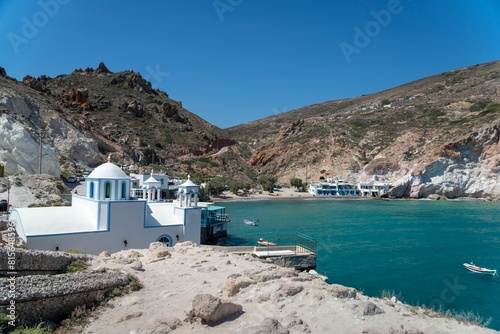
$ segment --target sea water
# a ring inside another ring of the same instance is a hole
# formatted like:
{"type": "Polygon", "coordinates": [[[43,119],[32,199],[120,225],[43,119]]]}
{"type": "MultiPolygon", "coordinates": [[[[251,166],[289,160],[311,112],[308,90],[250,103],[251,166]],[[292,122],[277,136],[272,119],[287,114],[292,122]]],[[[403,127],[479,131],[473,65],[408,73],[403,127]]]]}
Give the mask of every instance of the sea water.
{"type": "Polygon", "coordinates": [[[279,245],[294,245],[296,233],[304,233],[317,241],[317,271],[329,277],[329,282],[353,287],[370,296],[380,297],[383,291],[395,293],[406,303],[437,309],[470,312],[492,321],[488,327],[500,330],[500,278],[468,272],[462,263],[472,262],[481,267],[500,270],[500,203],[459,201],[345,199],[344,199],[305,199],[256,200],[220,203],[231,216],[226,243],[230,245],[256,245],[259,237],[275,242],[279,245]],[[243,219],[258,220],[257,226],[250,226],[243,223],[243,219]]]}

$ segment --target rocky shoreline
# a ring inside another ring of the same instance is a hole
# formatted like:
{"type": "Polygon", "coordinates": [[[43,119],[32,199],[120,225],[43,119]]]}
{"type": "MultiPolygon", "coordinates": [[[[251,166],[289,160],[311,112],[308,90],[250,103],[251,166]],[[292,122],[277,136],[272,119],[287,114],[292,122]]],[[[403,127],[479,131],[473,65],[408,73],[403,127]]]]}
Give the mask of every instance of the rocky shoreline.
{"type": "MultiPolygon", "coordinates": [[[[91,315],[86,325],[72,328],[67,333],[205,333],[239,333],[243,334],[264,333],[421,333],[496,333],[492,330],[461,322],[453,318],[439,315],[429,310],[404,304],[394,298],[375,298],[366,296],[352,288],[327,283],[311,274],[262,262],[250,255],[239,255],[222,252],[211,247],[185,242],[170,248],[154,242],[149,249],[131,250],[91,257],[85,270],[88,275],[117,273],[136,276],[143,285],[142,289],[111,300],[91,315]]],[[[78,275],[71,278],[78,280],[78,275]]]]}

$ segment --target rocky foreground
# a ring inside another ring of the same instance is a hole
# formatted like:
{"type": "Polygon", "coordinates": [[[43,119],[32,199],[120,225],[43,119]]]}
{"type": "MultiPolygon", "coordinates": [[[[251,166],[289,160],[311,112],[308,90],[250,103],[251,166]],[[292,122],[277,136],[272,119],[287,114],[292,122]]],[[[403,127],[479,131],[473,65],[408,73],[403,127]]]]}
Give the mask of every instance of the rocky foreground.
{"type": "Polygon", "coordinates": [[[138,277],[144,286],[141,290],[114,299],[105,307],[96,312],[82,332],[87,333],[242,333],[437,333],[495,333],[495,331],[460,322],[451,318],[440,316],[428,310],[403,304],[394,298],[390,300],[368,297],[352,288],[327,283],[313,275],[261,262],[249,255],[228,254],[206,246],[199,246],[186,241],[170,249],[156,242],[147,250],[130,250],[94,257],[88,270],[95,272],[118,270],[130,273],[138,277]]]}

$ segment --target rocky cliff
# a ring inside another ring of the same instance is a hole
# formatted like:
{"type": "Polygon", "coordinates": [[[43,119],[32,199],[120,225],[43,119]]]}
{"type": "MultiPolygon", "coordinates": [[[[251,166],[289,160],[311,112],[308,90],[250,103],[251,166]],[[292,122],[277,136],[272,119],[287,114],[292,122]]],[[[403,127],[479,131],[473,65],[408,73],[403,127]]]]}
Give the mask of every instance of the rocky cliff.
{"type": "Polygon", "coordinates": [[[417,198],[426,197],[432,194],[442,195],[449,198],[468,197],[500,200],[500,166],[499,123],[479,130],[457,141],[445,144],[436,151],[433,158],[422,166],[422,170],[416,170],[412,173],[410,192],[402,195],[417,198]]]}
{"type": "Polygon", "coordinates": [[[61,175],[61,158],[87,165],[93,165],[99,162],[99,153],[97,143],[91,135],[83,133],[77,129],[60,116],[60,108],[52,103],[42,93],[24,85],[5,75],[0,77],[0,162],[4,164],[6,175],[23,174],[36,174],[40,172],[58,177],[61,175]]]}

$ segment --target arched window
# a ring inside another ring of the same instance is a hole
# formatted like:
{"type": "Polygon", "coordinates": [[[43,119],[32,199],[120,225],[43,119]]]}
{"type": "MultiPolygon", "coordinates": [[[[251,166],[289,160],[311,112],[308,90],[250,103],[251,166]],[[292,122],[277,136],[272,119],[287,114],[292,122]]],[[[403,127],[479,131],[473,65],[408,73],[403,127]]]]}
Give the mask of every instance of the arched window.
{"type": "Polygon", "coordinates": [[[162,235],[156,240],[159,242],[161,242],[165,244],[165,246],[170,247],[172,243],[171,240],[172,240],[170,236],[168,235],[162,235]]]}
{"type": "Polygon", "coordinates": [[[127,184],[124,180],[122,183],[121,194],[121,198],[123,199],[127,199],[127,184]]]}
{"type": "Polygon", "coordinates": [[[90,198],[94,198],[94,182],[89,182],[89,196],[90,198]]]}
{"type": "Polygon", "coordinates": [[[110,199],[111,197],[111,183],[109,182],[105,182],[105,199],[110,199]]]}

